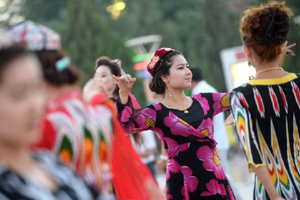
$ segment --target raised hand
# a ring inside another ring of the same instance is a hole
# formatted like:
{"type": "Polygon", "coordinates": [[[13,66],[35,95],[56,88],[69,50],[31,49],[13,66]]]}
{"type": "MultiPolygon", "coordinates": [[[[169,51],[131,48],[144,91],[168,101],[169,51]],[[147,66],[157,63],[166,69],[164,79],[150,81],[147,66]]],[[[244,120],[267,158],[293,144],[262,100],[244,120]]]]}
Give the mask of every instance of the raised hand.
{"type": "Polygon", "coordinates": [[[287,46],[288,42],[287,40],[283,45],[282,48],[283,55],[288,55],[295,56],[294,52],[291,50],[292,48],[296,46],[296,43],[295,43],[291,45],[287,46]]]}
{"type": "Polygon", "coordinates": [[[121,94],[123,92],[130,92],[136,80],[136,78],[132,78],[130,74],[125,74],[119,77],[115,77],[117,76],[112,75],[117,84],[119,88],[119,93],[121,94]]]}
{"type": "Polygon", "coordinates": [[[230,114],[225,121],[225,125],[227,126],[232,125],[234,126],[235,125],[234,118],[232,114],[230,114]]]}

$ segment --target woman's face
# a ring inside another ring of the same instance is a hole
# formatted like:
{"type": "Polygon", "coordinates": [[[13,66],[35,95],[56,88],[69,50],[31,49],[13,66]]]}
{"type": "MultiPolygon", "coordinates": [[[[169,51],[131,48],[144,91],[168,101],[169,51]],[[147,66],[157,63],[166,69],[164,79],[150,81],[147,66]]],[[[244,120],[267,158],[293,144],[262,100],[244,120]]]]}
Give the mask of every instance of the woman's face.
{"type": "Polygon", "coordinates": [[[104,93],[110,97],[114,97],[112,96],[111,96],[117,85],[116,84],[115,80],[113,79],[111,71],[109,67],[104,65],[102,65],[98,67],[95,75],[96,79],[97,89],[98,87],[101,91],[102,89],[104,93]]]}
{"type": "Polygon", "coordinates": [[[39,139],[40,133],[40,119],[43,113],[45,100],[43,91],[41,67],[37,59],[32,56],[23,56],[11,61],[2,72],[0,84],[0,143],[3,143],[13,145],[22,146],[31,144],[39,139]]]}
{"type": "Polygon", "coordinates": [[[192,75],[192,74],[189,68],[189,65],[186,60],[182,55],[176,55],[175,57],[174,55],[173,63],[169,70],[169,75],[165,76],[165,78],[163,78],[163,80],[165,79],[167,82],[168,87],[171,87],[175,89],[186,89],[191,87],[192,75]]]}

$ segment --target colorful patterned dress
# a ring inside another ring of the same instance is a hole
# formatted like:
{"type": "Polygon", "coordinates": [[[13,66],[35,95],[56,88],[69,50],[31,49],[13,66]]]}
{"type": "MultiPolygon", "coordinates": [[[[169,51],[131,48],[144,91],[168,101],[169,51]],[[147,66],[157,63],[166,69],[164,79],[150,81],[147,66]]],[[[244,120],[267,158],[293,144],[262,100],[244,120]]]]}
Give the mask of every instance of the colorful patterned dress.
{"type": "MultiPolygon", "coordinates": [[[[232,112],[234,116],[239,137],[245,152],[248,162],[257,167],[262,166],[266,167],[273,183],[279,194],[286,199],[300,199],[300,138],[299,134],[300,122],[300,77],[292,74],[276,79],[254,80],[234,90],[231,97],[231,104],[232,112]]],[[[254,185],[254,199],[266,200],[270,199],[260,181],[256,175],[254,185]]],[[[249,164],[249,172],[253,171],[249,164]]]]}
{"type": "Polygon", "coordinates": [[[167,173],[167,198],[175,200],[204,199],[212,199],[216,200],[221,199],[235,199],[220,163],[216,148],[216,143],[213,137],[213,126],[212,121],[214,116],[219,113],[229,109],[229,94],[225,93],[200,93],[192,97],[193,101],[192,105],[187,110],[190,112],[186,113],[182,111],[168,108],[161,104],[151,105],[134,114],[129,102],[124,106],[117,100],[118,109],[121,113],[120,120],[124,125],[128,133],[137,133],[145,130],[150,129],[157,133],[166,150],[168,158],[167,173]]]}
{"type": "Polygon", "coordinates": [[[80,176],[88,183],[92,185],[103,195],[113,195],[113,191],[111,178],[110,165],[109,161],[111,156],[111,142],[113,134],[112,111],[108,106],[102,105],[93,106],[85,104],[79,87],[68,91],[51,100],[47,105],[46,112],[43,122],[43,133],[41,141],[33,147],[34,149],[39,148],[45,148],[53,151],[62,162],[80,176]]]}
{"type": "Polygon", "coordinates": [[[0,162],[0,199],[3,200],[64,200],[70,199],[75,200],[89,200],[102,199],[94,189],[87,186],[84,181],[80,178],[74,175],[74,173],[69,169],[57,162],[57,159],[53,155],[46,151],[40,151],[32,155],[32,157],[40,166],[44,168],[51,177],[56,184],[57,188],[53,191],[50,191],[21,175],[13,170],[9,169],[6,165],[6,163],[0,162]]]}

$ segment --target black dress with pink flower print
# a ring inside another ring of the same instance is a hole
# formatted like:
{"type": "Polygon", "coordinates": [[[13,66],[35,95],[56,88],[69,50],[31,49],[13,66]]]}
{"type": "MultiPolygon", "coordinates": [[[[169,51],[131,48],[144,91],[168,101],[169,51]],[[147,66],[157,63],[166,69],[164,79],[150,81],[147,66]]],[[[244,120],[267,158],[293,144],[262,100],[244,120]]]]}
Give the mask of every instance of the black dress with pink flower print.
{"type": "Polygon", "coordinates": [[[216,146],[217,144],[213,137],[213,117],[217,114],[230,109],[229,100],[230,93],[200,93],[192,96],[193,101],[192,105],[188,108],[188,113],[179,110],[167,108],[162,104],[157,104],[151,105],[135,113],[135,115],[130,102],[123,106],[118,100],[117,103],[118,109],[120,113],[120,119],[128,133],[137,133],[149,129],[153,130],[161,140],[167,153],[168,159],[166,182],[167,189],[166,194],[167,199],[180,200],[203,199],[212,199],[216,200],[220,199],[233,200],[235,199],[230,186],[220,162],[217,152],[216,146]]]}

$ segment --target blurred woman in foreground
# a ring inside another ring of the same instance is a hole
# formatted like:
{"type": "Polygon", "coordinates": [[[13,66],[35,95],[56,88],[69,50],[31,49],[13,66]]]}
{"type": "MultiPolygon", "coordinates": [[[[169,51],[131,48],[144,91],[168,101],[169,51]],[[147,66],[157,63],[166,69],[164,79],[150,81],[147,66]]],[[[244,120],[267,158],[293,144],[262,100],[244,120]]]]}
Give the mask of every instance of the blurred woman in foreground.
{"type": "Polygon", "coordinates": [[[39,122],[44,110],[44,93],[42,88],[43,82],[41,67],[37,58],[23,49],[18,47],[7,47],[0,50],[0,199],[79,199],[83,200],[90,199],[96,199],[97,194],[93,193],[85,184],[82,180],[78,178],[68,169],[57,163],[55,157],[48,153],[42,152],[31,154],[29,146],[40,138],[40,126],[39,122]]]}

